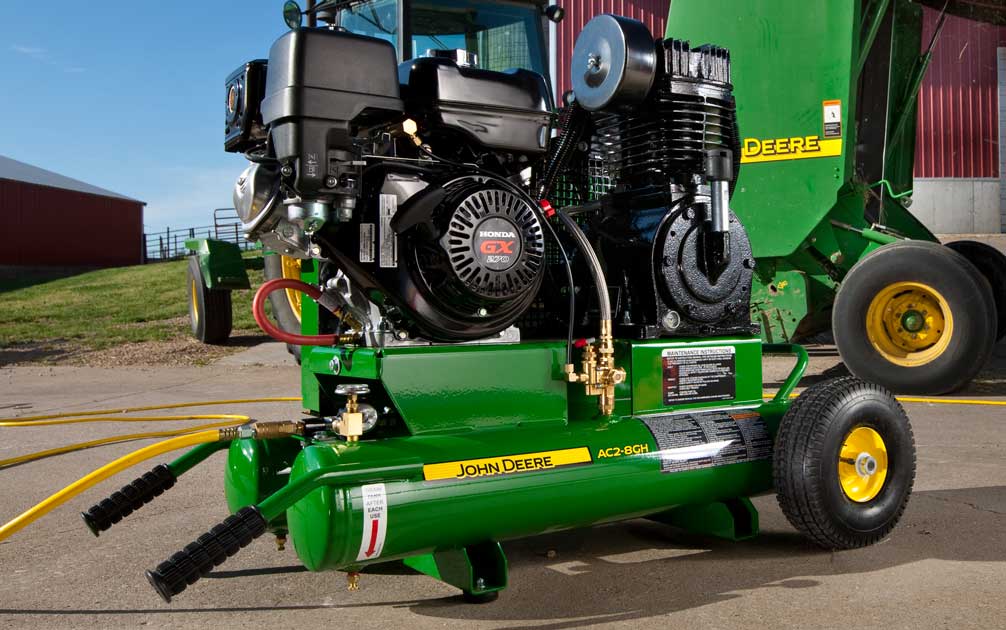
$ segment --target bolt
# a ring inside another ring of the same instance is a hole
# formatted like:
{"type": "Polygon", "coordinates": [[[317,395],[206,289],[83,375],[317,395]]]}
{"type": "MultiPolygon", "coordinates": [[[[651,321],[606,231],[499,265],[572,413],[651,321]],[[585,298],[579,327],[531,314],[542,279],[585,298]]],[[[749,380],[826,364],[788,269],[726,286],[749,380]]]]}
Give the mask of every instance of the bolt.
{"type": "Polygon", "coordinates": [[[342,366],[341,361],[338,356],[334,356],[329,363],[329,367],[331,371],[334,375],[340,375],[342,366]]]}
{"type": "Polygon", "coordinates": [[[407,331],[401,330],[396,332],[396,338],[401,341],[404,341],[408,339],[408,335],[407,331]]]}
{"type": "Polygon", "coordinates": [[[476,579],[475,584],[476,589],[481,591],[485,589],[486,585],[485,579],[480,577],[476,579]]]}
{"type": "Polygon", "coordinates": [[[311,252],[314,257],[321,257],[321,251],[319,246],[314,244],[311,248],[311,252]]]}
{"type": "Polygon", "coordinates": [[[669,332],[677,329],[681,324],[681,317],[676,311],[670,310],[665,313],[661,322],[662,326],[669,332]]]}
{"type": "Polygon", "coordinates": [[[289,165],[284,165],[281,169],[281,173],[284,177],[288,177],[292,175],[294,171],[293,172],[293,168],[289,165]]]}
{"type": "Polygon", "coordinates": [[[486,317],[488,314],[488,310],[483,307],[484,308],[479,308],[476,314],[480,317],[486,317]]]}
{"type": "Polygon", "coordinates": [[[555,549],[551,549],[547,550],[546,555],[547,559],[554,559],[557,557],[557,553],[555,549]]]}
{"type": "Polygon", "coordinates": [[[338,186],[339,182],[337,178],[333,176],[330,176],[325,179],[325,187],[330,188],[335,188],[338,186]]]}

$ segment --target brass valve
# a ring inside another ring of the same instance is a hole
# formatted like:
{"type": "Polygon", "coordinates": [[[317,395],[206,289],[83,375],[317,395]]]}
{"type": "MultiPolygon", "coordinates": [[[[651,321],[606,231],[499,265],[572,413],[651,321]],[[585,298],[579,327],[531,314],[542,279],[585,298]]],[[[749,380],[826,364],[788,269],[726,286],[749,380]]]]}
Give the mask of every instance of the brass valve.
{"type": "Polygon", "coordinates": [[[601,326],[601,336],[596,344],[588,344],[583,350],[582,372],[576,373],[576,365],[568,364],[564,367],[569,383],[584,383],[587,396],[599,396],[599,409],[602,415],[610,415],[614,410],[616,384],[624,382],[626,375],[625,370],[614,365],[614,351],[611,320],[603,320],[601,326]]]}
{"type": "Polygon", "coordinates": [[[251,439],[264,440],[281,438],[296,435],[304,435],[304,423],[299,421],[277,421],[271,422],[253,421],[244,425],[233,427],[228,427],[220,430],[220,440],[224,441],[240,439],[251,439]]]}
{"type": "Polygon", "coordinates": [[[363,414],[359,408],[358,396],[369,394],[369,386],[365,384],[346,384],[337,385],[336,394],[347,396],[345,411],[339,416],[338,427],[338,434],[346,438],[347,442],[357,442],[363,431],[363,414]]]}

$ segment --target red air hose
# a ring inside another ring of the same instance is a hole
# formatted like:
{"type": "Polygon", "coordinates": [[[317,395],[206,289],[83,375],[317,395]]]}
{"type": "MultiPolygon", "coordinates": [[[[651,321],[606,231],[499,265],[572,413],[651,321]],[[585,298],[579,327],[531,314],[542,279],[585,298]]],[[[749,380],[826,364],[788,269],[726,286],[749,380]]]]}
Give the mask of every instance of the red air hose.
{"type": "Polygon", "coordinates": [[[263,283],[255,293],[252,308],[254,319],[263,331],[271,337],[288,344],[295,345],[328,346],[335,345],[341,336],[335,334],[315,335],[303,335],[283,331],[268,319],[265,312],[265,304],[269,295],[275,291],[289,289],[298,291],[317,301],[321,298],[322,292],[316,287],[295,279],[283,278],[276,278],[263,283]]]}

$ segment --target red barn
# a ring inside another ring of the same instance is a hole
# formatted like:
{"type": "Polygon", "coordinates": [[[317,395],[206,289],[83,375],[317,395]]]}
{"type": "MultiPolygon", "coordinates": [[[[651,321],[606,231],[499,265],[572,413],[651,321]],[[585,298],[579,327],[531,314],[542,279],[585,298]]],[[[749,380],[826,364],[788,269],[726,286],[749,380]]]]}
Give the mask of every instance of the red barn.
{"type": "Polygon", "coordinates": [[[123,266],[142,263],[144,251],[143,226],[143,210],[145,203],[35,166],[0,156],[0,267],[52,267],[75,268],[123,266]]]}

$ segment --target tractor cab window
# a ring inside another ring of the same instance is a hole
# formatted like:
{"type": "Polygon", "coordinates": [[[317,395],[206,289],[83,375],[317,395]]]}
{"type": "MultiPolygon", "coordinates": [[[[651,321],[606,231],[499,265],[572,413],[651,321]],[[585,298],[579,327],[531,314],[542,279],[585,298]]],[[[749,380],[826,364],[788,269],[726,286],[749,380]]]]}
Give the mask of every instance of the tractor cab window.
{"type": "Polygon", "coordinates": [[[399,30],[398,17],[398,0],[372,0],[371,1],[355,4],[348,8],[340,10],[338,24],[353,33],[382,39],[389,42],[398,49],[398,34],[399,30]]]}
{"type": "Polygon", "coordinates": [[[501,71],[513,68],[523,68],[546,75],[544,45],[540,13],[535,6],[527,4],[512,4],[505,2],[475,2],[460,0],[414,0],[408,3],[411,16],[409,34],[411,49],[406,51],[409,58],[422,57],[431,49],[461,49],[477,54],[479,68],[501,71]]]}

